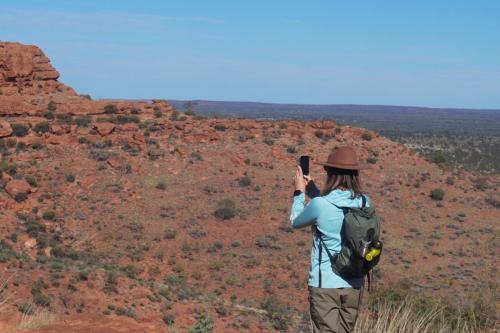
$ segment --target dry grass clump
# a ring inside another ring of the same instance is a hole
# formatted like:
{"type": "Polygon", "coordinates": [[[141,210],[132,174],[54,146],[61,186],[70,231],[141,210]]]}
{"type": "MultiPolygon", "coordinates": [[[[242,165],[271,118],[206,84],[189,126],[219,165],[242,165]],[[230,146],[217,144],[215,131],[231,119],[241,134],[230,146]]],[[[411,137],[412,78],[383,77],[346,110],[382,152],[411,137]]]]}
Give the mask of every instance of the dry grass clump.
{"type": "Polygon", "coordinates": [[[467,297],[450,300],[437,298],[428,298],[418,295],[410,290],[408,284],[402,283],[390,289],[375,291],[371,293],[367,311],[362,313],[358,319],[354,333],[462,333],[497,332],[499,328],[499,319],[496,313],[496,306],[498,295],[495,287],[467,297]]]}
{"type": "Polygon", "coordinates": [[[47,309],[41,308],[36,308],[33,304],[29,311],[25,311],[22,315],[21,320],[17,328],[20,329],[37,329],[51,324],[55,322],[57,318],[56,314],[47,309]]]}

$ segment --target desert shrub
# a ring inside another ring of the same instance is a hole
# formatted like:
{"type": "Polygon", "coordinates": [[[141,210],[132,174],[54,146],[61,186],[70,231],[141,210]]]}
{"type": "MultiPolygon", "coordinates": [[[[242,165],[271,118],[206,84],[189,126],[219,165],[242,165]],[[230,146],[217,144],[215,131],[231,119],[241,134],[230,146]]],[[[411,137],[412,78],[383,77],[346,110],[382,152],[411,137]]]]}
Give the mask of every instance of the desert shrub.
{"type": "Polygon", "coordinates": [[[118,112],[118,108],[113,104],[108,104],[104,106],[104,113],[107,114],[114,114],[118,112]]]}
{"type": "Polygon", "coordinates": [[[369,156],[366,160],[367,163],[372,164],[376,164],[378,162],[378,158],[375,156],[369,156]]]}
{"type": "Polygon", "coordinates": [[[448,298],[430,297],[423,296],[412,290],[409,281],[403,280],[398,283],[384,288],[372,290],[368,303],[368,308],[373,315],[368,317],[362,316],[356,326],[355,333],[373,332],[378,333],[386,332],[390,333],[394,332],[411,333],[415,332],[424,333],[445,333],[449,332],[464,333],[477,332],[493,328],[496,322],[495,298],[498,297],[496,289],[484,289],[477,293],[468,295],[465,297],[456,295],[448,298]]]}
{"type": "Polygon", "coordinates": [[[107,151],[98,149],[91,149],[89,152],[89,157],[97,161],[103,162],[107,160],[111,155],[111,153],[107,151]]]}
{"type": "Polygon", "coordinates": [[[25,303],[27,302],[23,303],[22,303],[17,306],[18,309],[22,314],[31,315],[34,313],[34,308],[32,304],[30,303],[25,303]]]}
{"type": "Polygon", "coordinates": [[[175,121],[179,120],[180,113],[176,110],[173,110],[169,118],[170,120],[175,121]]]}
{"type": "Polygon", "coordinates": [[[477,177],[473,179],[473,184],[474,188],[480,191],[484,191],[489,188],[488,183],[488,178],[486,177],[477,177]]]}
{"type": "Polygon", "coordinates": [[[36,124],[33,129],[36,133],[40,134],[42,133],[46,133],[50,131],[50,126],[49,122],[45,121],[36,124]]]}
{"type": "Polygon", "coordinates": [[[163,114],[160,108],[156,106],[154,108],[154,114],[155,118],[161,118],[163,114]]]}
{"type": "Polygon", "coordinates": [[[213,329],[215,324],[214,325],[214,321],[212,318],[209,313],[206,313],[200,317],[195,325],[190,328],[188,332],[191,333],[208,333],[212,332],[213,329]]]}
{"type": "Polygon", "coordinates": [[[113,270],[108,270],[110,271],[106,271],[105,282],[105,284],[102,290],[106,293],[109,294],[113,293],[117,294],[118,292],[117,286],[118,282],[118,276],[117,272],[113,270]]]}
{"type": "Polygon", "coordinates": [[[361,136],[362,139],[366,141],[371,141],[372,139],[373,138],[371,133],[369,132],[364,132],[361,136]]]}
{"type": "Polygon", "coordinates": [[[88,94],[79,94],[79,96],[83,98],[88,100],[92,100],[91,96],[88,94]]]}
{"type": "Polygon", "coordinates": [[[162,319],[166,325],[170,325],[174,324],[175,320],[175,316],[172,314],[168,313],[168,314],[163,315],[162,319]]]}
{"type": "Polygon", "coordinates": [[[266,311],[266,315],[268,319],[271,323],[274,329],[282,331],[286,331],[291,320],[291,312],[289,307],[283,304],[274,296],[268,296],[261,304],[261,308],[266,311]]]}
{"type": "Polygon", "coordinates": [[[12,258],[17,256],[16,252],[13,249],[11,245],[4,240],[0,240],[0,261],[1,263],[5,263],[11,259],[12,258]]]}
{"type": "Polygon", "coordinates": [[[27,125],[16,123],[12,124],[11,123],[12,132],[13,130],[13,135],[17,137],[22,137],[26,136],[29,132],[29,128],[27,125]]]}
{"type": "Polygon", "coordinates": [[[166,183],[163,181],[159,181],[156,186],[156,189],[163,190],[167,189],[166,188],[166,183]]]}
{"type": "Polygon", "coordinates": [[[110,122],[112,122],[116,124],[138,123],[140,123],[140,118],[136,115],[117,115],[116,117],[112,117],[110,120],[110,122]]]}
{"type": "Polygon", "coordinates": [[[429,196],[434,200],[439,201],[443,200],[445,194],[444,190],[440,189],[441,188],[436,188],[431,191],[429,196]]]}
{"type": "Polygon", "coordinates": [[[50,305],[51,301],[50,297],[42,293],[42,289],[44,289],[48,288],[48,284],[42,279],[44,278],[38,278],[34,283],[31,291],[33,298],[33,302],[37,305],[46,307],[50,305]]]}
{"type": "Polygon", "coordinates": [[[28,193],[26,192],[18,192],[14,197],[15,201],[20,203],[26,201],[28,198],[28,193]]]}
{"type": "Polygon", "coordinates": [[[238,178],[237,180],[240,187],[246,187],[250,185],[251,183],[251,179],[248,175],[244,175],[244,176],[238,178]]]}
{"type": "Polygon", "coordinates": [[[48,106],[47,104],[47,109],[49,112],[53,112],[55,111],[57,107],[55,102],[53,101],[49,101],[48,106]]]}
{"type": "Polygon", "coordinates": [[[315,131],[314,134],[317,138],[322,139],[324,136],[324,132],[321,130],[319,129],[315,131]]]}
{"type": "Polygon", "coordinates": [[[131,109],[130,113],[133,115],[139,115],[141,111],[139,108],[135,108],[135,107],[131,109]]]}
{"type": "Polygon", "coordinates": [[[91,122],[91,118],[88,116],[81,116],[73,120],[73,124],[74,124],[81,127],[87,127],[89,126],[91,122]]]}
{"type": "Polygon", "coordinates": [[[269,137],[265,137],[264,139],[264,143],[269,146],[270,146],[274,145],[274,141],[273,139],[269,137]]]}
{"type": "Polygon", "coordinates": [[[67,174],[66,177],[67,182],[73,183],[76,179],[76,176],[73,174],[67,174]]]}
{"type": "Polygon", "coordinates": [[[227,220],[233,218],[236,214],[236,210],[235,203],[230,199],[224,199],[217,202],[217,206],[215,211],[214,212],[215,217],[222,220],[227,220]]]}
{"type": "Polygon", "coordinates": [[[454,183],[454,178],[452,177],[447,177],[445,183],[448,185],[453,185],[454,183]]]}
{"type": "Polygon", "coordinates": [[[167,229],[166,231],[165,229],[164,235],[164,239],[175,239],[175,238],[177,235],[177,231],[174,229],[167,229]]]}
{"type": "Polygon", "coordinates": [[[192,155],[190,156],[196,160],[201,161],[203,161],[203,156],[198,152],[193,151],[191,154],[192,155]]]}
{"type": "Polygon", "coordinates": [[[488,193],[486,197],[485,198],[486,203],[487,203],[493,207],[496,208],[500,208],[500,194],[496,193],[488,193]]]}
{"type": "Polygon", "coordinates": [[[288,147],[287,145],[287,152],[291,154],[295,154],[297,153],[297,149],[296,146],[289,145],[288,147]]]}
{"type": "Polygon", "coordinates": [[[73,114],[71,113],[65,113],[63,114],[58,114],[56,115],[57,121],[57,123],[71,125],[73,121],[73,114]]]}
{"type": "Polygon", "coordinates": [[[43,219],[45,220],[52,221],[54,220],[56,216],[55,212],[50,210],[51,211],[47,211],[42,214],[43,219]]]}
{"type": "Polygon", "coordinates": [[[444,153],[440,151],[436,151],[435,153],[434,151],[430,157],[432,162],[436,163],[437,164],[445,164],[447,161],[447,159],[444,153]]]}
{"type": "Polygon", "coordinates": [[[215,130],[220,131],[225,131],[227,129],[225,125],[223,124],[215,124],[214,127],[215,130]]]}
{"type": "Polygon", "coordinates": [[[136,315],[133,309],[129,308],[117,307],[115,311],[115,314],[119,316],[126,316],[132,318],[136,318],[136,315]]]}
{"type": "Polygon", "coordinates": [[[144,270],[142,267],[140,267],[132,265],[127,265],[123,267],[122,266],[121,270],[125,275],[126,276],[131,279],[137,279],[139,276],[144,270]]]}
{"type": "Polygon", "coordinates": [[[85,281],[87,281],[89,276],[90,272],[89,268],[82,268],[77,272],[77,276],[78,280],[85,281]]]}

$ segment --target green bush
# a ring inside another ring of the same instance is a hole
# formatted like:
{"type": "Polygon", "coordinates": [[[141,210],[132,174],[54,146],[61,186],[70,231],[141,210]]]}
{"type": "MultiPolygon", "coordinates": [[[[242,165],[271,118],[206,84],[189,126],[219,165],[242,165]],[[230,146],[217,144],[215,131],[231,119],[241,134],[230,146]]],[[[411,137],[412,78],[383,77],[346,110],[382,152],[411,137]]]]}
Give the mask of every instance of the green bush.
{"type": "Polygon", "coordinates": [[[367,141],[371,141],[372,140],[372,136],[371,133],[367,132],[364,132],[361,136],[363,140],[367,141]]]}
{"type": "Polygon", "coordinates": [[[170,325],[174,324],[175,320],[175,319],[174,315],[170,314],[167,314],[163,315],[162,319],[166,325],[170,325]]]}
{"type": "Polygon", "coordinates": [[[236,214],[236,209],[235,204],[232,200],[228,199],[224,199],[222,200],[217,202],[217,207],[214,213],[215,217],[222,220],[227,220],[233,218],[236,214]]]}
{"type": "Polygon", "coordinates": [[[16,252],[13,249],[11,245],[4,240],[0,240],[0,261],[1,263],[5,263],[11,259],[12,258],[17,256],[16,252]]]}
{"type": "Polygon", "coordinates": [[[244,176],[238,178],[238,183],[240,187],[248,187],[251,183],[251,179],[248,175],[244,175],[244,176]]]}
{"type": "Polygon", "coordinates": [[[189,329],[188,333],[211,333],[214,327],[214,321],[208,312],[199,318],[197,323],[189,329]]]}
{"type": "Polygon", "coordinates": [[[102,291],[108,294],[114,293],[117,294],[118,292],[117,286],[118,282],[118,275],[114,270],[110,270],[106,272],[105,280],[105,284],[102,291]]]}
{"type": "Polygon", "coordinates": [[[163,181],[159,181],[156,186],[156,189],[163,190],[167,189],[165,188],[167,187],[165,182],[163,181]]]}
{"type": "Polygon", "coordinates": [[[107,114],[114,114],[118,112],[118,108],[113,104],[108,104],[104,106],[104,113],[107,114]]]}
{"type": "Polygon", "coordinates": [[[159,107],[154,107],[154,114],[155,118],[161,118],[163,115],[163,113],[159,107]]]}
{"type": "Polygon", "coordinates": [[[91,122],[91,118],[88,116],[82,116],[73,120],[73,124],[74,124],[81,127],[87,127],[89,126],[91,122]]]}
{"type": "Polygon", "coordinates": [[[26,192],[17,192],[14,198],[16,202],[23,202],[27,200],[28,198],[28,193],[26,192]]]}
{"type": "Polygon", "coordinates": [[[44,220],[52,221],[55,220],[56,215],[54,211],[47,211],[43,213],[42,216],[44,220]]]}
{"type": "Polygon", "coordinates": [[[50,126],[49,122],[45,121],[36,124],[33,129],[36,133],[40,134],[49,132],[50,130],[50,126]]]}
{"type": "Polygon", "coordinates": [[[37,181],[35,177],[36,176],[31,175],[27,175],[26,177],[25,175],[25,179],[29,185],[33,187],[37,187],[38,185],[37,181]]]}
{"type": "Polygon", "coordinates": [[[50,112],[54,112],[55,111],[57,107],[56,108],[56,103],[54,101],[50,101],[47,106],[47,110],[50,112]]]}
{"type": "Polygon", "coordinates": [[[447,161],[447,159],[443,152],[439,151],[432,153],[431,158],[432,162],[436,163],[437,164],[445,164],[447,161]]]}
{"type": "Polygon", "coordinates": [[[216,124],[215,126],[214,124],[214,129],[218,131],[224,131],[228,128],[223,124],[216,124]]]}
{"type": "Polygon", "coordinates": [[[177,235],[177,231],[174,229],[167,229],[164,234],[164,238],[167,239],[175,239],[176,235],[177,235]]]}
{"type": "Polygon", "coordinates": [[[71,174],[67,174],[69,175],[66,175],[66,180],[71,183],[73,183],[76,179],[75,175],[71,174]]]}
{"type": "Polygon", "coordinates": [[[443,199],[445,194],[444,190],[440,189],[441,188],[436,188],[431,191],[430,194],[431,199],[438,201],[444,200],[443,199]]]}
{"type": "Polygon", "coordinates": [[[286,331],[291,320],[291,312],[288,306],[283,304],[274,296],[268,296],[261,304],[261,308],[266,311],[266,315],[268,319],[276,330],[286,331]]]}
{"type": "Polygon", "coordinates": [[[26,136],[29,132],[29,127],[23,124],[21,124],[15,123],[11,125],[13,131],[13,135],[17,137],[22,137],[26,136]]]}

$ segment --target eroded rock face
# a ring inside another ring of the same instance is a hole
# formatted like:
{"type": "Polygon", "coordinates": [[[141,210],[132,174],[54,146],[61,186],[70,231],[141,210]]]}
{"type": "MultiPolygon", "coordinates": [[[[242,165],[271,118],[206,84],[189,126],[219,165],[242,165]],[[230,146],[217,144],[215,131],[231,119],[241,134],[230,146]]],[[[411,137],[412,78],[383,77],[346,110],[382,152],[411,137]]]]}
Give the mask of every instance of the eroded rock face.
{"type": "Polygon", "coordinates": [[[71,88],[57,81],[59,77],[59,72],[50,64],[50,60],[45,55],[40,48],[30,45],[24,45],[19,43],[7,42],[0,42],[0,88],[1,96],[11,96],[17,94],[37,95],[55,93],[63,93],[69,95],[76,95],[75,91],[71,88]]]}
{"type": "Polygon", "coordinates": [[[0,138],[9,136],[11,135],[13,131],[11,127],[10,123],[0,119],[0,138]]]}

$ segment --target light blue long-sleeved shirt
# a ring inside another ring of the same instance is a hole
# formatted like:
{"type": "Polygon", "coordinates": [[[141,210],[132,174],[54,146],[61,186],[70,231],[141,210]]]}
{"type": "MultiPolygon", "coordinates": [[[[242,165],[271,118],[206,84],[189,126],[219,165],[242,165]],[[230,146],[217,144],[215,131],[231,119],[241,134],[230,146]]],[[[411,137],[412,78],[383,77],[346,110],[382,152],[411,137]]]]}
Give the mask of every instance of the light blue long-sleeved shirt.
{"type": "MultiPolygon", "coordinates": [[[[341,242],[340,233],[343,222],[343,212],[339,207],[350,207],[354,208],[361,207],[362,203],[362,197],[351,199],[351,192],[347,190],[343,190],[337,189],[324,196],[320,196],[318,190],[314,189],[310,194],[312,198],[308,204],[305,203],[305,194],[301,193],[293,198],[290,220],[294,228],[299,228],[311,226],[312,235],[311,264],[309,274],[308,286],[319,287],[319,268],[321,268],[321,288],[358,288],[362,286],[364,278],[348,280],[343,279],[332,271],[330,260],[324,247],[322,250],[322,255],[321,266],[319,263],[319,253],[320,241],[314,230],[315,225],[320,230],[323,235],[324,244],[332,254],[339,252],[341,248],[341,242]]],[[[370,206],[370,199],[366,194],[366,206],[370,206]]]]}

